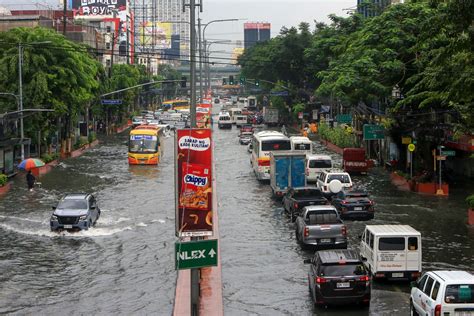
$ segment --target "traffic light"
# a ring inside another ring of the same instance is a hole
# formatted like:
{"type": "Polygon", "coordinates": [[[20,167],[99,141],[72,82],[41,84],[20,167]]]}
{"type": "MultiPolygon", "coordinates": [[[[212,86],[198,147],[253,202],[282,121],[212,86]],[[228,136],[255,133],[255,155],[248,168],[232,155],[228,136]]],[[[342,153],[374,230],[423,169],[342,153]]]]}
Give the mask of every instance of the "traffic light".
{"type": "Polygon", "coordinates": [[[227,85],[227,80],[228,79],[224,78],[222,80],[222,85],[227,85]]]}
{"type": "Polygon", "coordinates": [[[245,77],[241,76],[240,77],[240,85],[243,85],[241,86],[245,85],[245,81],[246,81],[245,77]]]}
{"type": "Polygon", "coordinates": [[[186,88],[187,81],[187,77],[183,76],[181,78],[181,88],[186,88]]]}
{"type": "Polygon", "coordinates": [[[229,85],[234,85],[234,77],[235,76],[231,75],[229,77],[229,85]]]}
{"type": "Polygon", "coordinates": [[[257,86],[257,88],[260,84],[259,80],[257,78],[255,81],[255,86],[257,86]]]}

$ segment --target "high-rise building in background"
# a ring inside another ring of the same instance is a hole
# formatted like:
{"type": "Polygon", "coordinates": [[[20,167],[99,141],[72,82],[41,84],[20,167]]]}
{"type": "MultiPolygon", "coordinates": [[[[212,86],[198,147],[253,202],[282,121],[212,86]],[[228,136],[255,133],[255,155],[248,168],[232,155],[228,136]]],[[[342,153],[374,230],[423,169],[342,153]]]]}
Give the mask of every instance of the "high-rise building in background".
{"type": "Polygon", "coordinates": [[[271,31],[271,24],[264,22],[249,22],[244,24],[244,48],[246,49],[256,44],[257,42],[266,41],[270,39],[271,31]]]}
{"type": "Polygon", "coordinates": [[[189,60],[189,10],[183,11],[183,0],[132,0],[131,6],[135,17],[135,42],[138,60],[139,63],[144,64],[151,68],[151,72],[155,72],[158,63],[177,63],[184,60],[189,60]]]}
{"type": "Polygon", "coordinates": [[[357,12],[363,16],[367,18],[368,17],[372,17],[380,15],[389,5],[394,4],[404,3],[404,0],[357,0],[357,12]]]}

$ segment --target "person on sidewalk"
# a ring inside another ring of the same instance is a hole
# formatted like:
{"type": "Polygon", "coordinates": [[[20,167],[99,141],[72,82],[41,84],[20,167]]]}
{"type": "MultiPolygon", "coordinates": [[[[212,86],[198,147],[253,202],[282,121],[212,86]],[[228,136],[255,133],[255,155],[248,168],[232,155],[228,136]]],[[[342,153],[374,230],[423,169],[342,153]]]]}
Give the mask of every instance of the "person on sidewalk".
{"type": "Polygon", "coordinates": [[[29,170],[26,176],[26,179],[29,191],[32,191],[36,180],[35,176],[32,174],[31,170],[29,170]]]}

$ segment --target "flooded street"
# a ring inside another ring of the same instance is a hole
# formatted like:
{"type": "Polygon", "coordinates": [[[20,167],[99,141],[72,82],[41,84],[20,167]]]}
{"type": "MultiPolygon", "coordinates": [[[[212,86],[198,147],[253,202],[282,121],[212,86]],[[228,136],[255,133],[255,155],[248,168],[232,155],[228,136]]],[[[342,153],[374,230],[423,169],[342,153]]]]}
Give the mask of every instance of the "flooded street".
{"type": "MultiPolygon", "coordinates": [[[[42,185],[29,193],[23,176],[14,178],[12,190],[0,200],[0,314],[68,314],[171,315],[176,279],[174,267],[174,213],[173,136],[164,140],[165,156],[158,167],[128,167],[125,135],[109,137],[79,158],[64,160],[53,171],[39,179],[42,185]],[[94,193],[103,212],[95,228],[83,232],[58,234],[49,231],[51,208],[66,193],[82,191],[94,193]]],[[[388,315],[408,315],[409,284],[373,283],[371,310],[352,308],[314,309],[308,292],[307,274],[309,267],[302,262],[313,254],[310,250],[301,250],[294,237],[294,228],[279,202],[272,199],[269,185],[256,180],[250,166],[250,157],[245,147],[238,144],[237,131],[235,127],[231,130],[214,130],[224,304],[225,315],[388,315]]],[[[448,198],[430,197],[399,191],[391,184],[385,171],[376,168],[369,176],[356,176],[353,182],[369,191],[376,203],[375,219],[367,222],[347,221],[350,248],[357,248],[358,238],[366,224],[409,224],[422,233],[424,269],[457,269],[474,270],[474,228],[466,225],[466,205],[463,198],[474,189],[464,185],[452,189],[448,198]]],[[[341,158],[330,153],[338,164],[341,158]]],[[[317,145],[317,152],[328,152],[317,145]]]]}
{"type": "Polygon", "coordinates": [[[25,179],[18,176],[13,182],[14,187],[1,201],[0,210],[0,313],[39,314],[58,315],[66,311],[71,314],[157,314],[169,315],[172,310],[176,277],[173,258],[174,232],[174,218],[173,143],[172,138],[165,139],[165,157],[159,167],[128,166],[127,157],[126,135],[111,137],[78,158],[65,160],[50,173],[40,177],[41,187],[32,192],[27,192],[25,179]],[[88,231],[61,234],[50,232],[49,219],[52,212],[51,208],[67,192],[85,192],[95,193],[102,214],[96,226],[88,231]]]}
{"type": "MultiPolygon", "coordinates": [[[[215,132],[216,146],[216,163],[218,187],[220,228],[223,269],[224,303],[226,315],[325,315],[409,315],[409,285],[405,283],[373,283],[370,310],[351,307],[314,310],[309,293],[307,277],[309,266],[303,264],[303,259],[311,257],[313,251],[301,249],[295,239],[294,226],[284,212],[280,202],[272,199],[270,185],[257,182],[250,165],[250,157],[245,146],[239,145],[235,127],[231,131],[221,130],[215,132]]],[[[397,190],[390,182],[388,174],[383,169],[376,169],[369,176],[354,176],[355,187],[365,187],[371,194],[376,203],[376,215],[373,221],[344,221],[348,227],[349,248],[358,248],[358,238],[366,224],[409,224],[421,232],[423,247],[423,269],[457,269],[474,270],[474,228],[466,225],[467,207],[464,201],[465,196],[474,189],[463,186],[452,190],[449,198],[431,197],[397,190]]],[[[315,152],[330,154],[337,165],[341,166],[341,158],[317,144],[315,152]]]]}

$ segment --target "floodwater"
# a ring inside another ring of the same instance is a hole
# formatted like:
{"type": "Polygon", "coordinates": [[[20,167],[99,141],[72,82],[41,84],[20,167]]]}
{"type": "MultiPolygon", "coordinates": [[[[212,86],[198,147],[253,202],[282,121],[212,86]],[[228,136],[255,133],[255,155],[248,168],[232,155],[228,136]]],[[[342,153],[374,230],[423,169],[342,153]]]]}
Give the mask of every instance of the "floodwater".
{"type": "MultiPolygon", "coordinates": [[[[174,209],[173,136],[164,140],[165,156],[158,167],[128,166],[126,156],[125,135],[103,139],[100,145],[77,158],[65,160],[50,173],[40,178],[41,186],[28,193],[23,176],[14,178],[12,190],[0,200],[0,314],[64,314],[171,315],[176,278],[174,267],[174,209]],[[65,192],[94,192],[103,213],[96,226],[88,231],[58,234],[49,231],[51,208],[65,192]]],[[[373,283],[371,309],[360,309],[351,307],[314,310],[308,293],[307,276],[308,267],[302,261],[312,255],[310,250],[302,250],[295,240],[294,228],[278,202],[272,199],[269,185],[256,180],[250,167],[250,157],[245,147],[238,144],[236,127],[231,130],[216,130],[214,134],[223,281],[225,315],[408,315],[409,286],[405,283],[373,283]]],[[[421,231],[423,238],[423,269],[459,269],[474,270],[474,229],[466,225],[466,207],[464,199],[474,188],[465,184],[452,188],[450,197],[430,197],[399,191],[391,185],[387,174],[381,168],[368,175],[355,177],[354,182],[370,191],[376,203],[376,218],[368,222],[348,222],[349,247],[357,249],[358,237],[366,224],[408,224],[421,231]]],[[[317,152],[326,152],[321,146],[317,146],[317,152]]],[[[330,153],[339,164],[341,158],[330,153]]]]}
{"type": "Polygon", "coordinates": [[[77,158],[65,160],[50,173],[40,178],[41,186],[28,193],[23,176],[14,178],[12,190],[0,200],[0,314],[8,313],[23,314],[101,314],[154,314],[171,315],[176,279],[173,257],[174,245],[174,212],[173,143],[172,138],[165,139],[165,158],[159,166],[129,166],[127,160],[126,134],[105,139],[100,145],[77,158]],[[53,207],[64,194],[71,192],[87,192],[95,194],[102,212],[96,226],[88,231],[58,234],[50,231],[49,220],[53,207]]]}
{"type": "MultiPolygon", "coordinates": [[[[405,283],[373,283],[370,310],[351,307],[320,309],[313,308],[308,289],[307,272],[310,266],[303,264],[303,260],[312,256],[313,252],[301,249],[295,239],[294,226],[284,212],[281,203],[271,198],[271,190],[268,183],[258,183],[250,166],[250,156],[244,146],[238,144],[237,130],[234,126],[232,130],[219,130],[215,132],[216,150],[215,156],[217,174],[221,247],[223,270],[225,315],[409,315],[409,285],[405,283]]],[[[390,182],[388,174],[382,169],[376,169],[367,176],[354,177],[355,186],[367,189],[376,203],[376,215],[373,221],[346,221],[349,237],[349,248],[357,249],[360,236],[366,224],[409,224],[422,233],[423,265],[424,270],[443,269],[455,269],[474,270],[474,227],[467,227],[467,207],[463,199],[474,190],[472,183],[469,188],[464,184],[452,189],[449,197],[434,197],[399,191],[390,182]]],[[[341,157],[316,144],[316,152],[330,154],[337,165],[341,166],[341,157]]]]}

